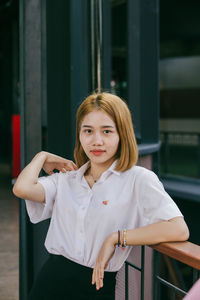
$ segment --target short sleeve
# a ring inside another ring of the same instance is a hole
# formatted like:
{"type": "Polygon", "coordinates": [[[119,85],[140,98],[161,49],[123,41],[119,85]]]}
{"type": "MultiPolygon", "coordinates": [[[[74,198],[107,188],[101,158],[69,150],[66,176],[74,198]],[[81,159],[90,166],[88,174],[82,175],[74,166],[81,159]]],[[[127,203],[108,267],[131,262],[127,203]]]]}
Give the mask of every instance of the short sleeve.
{"type": "Polygon", "coordinates": [[[146,224],[151,224],[157,222],[171,219],[182,215],[182,214],[176,204],[165,190],[162,183],[158,178],[156,174],[151,171],[146,170],[142,177],[141,175],[139,187],[140,188],[139,195],[140,193],[139,202],[143,217],[146,219],[146,224]]]}
{"type": "Polygon", "coordinates": [[[26,201],[25,199],[27,212],[32,223],[37,223],[46,219],[51,218],[52,214],[53,207],[55,200],[57,189],[58,173],[55,173],[49,176],[39,177],[38,182],[43,186],[45,193],[45,203],[41,203],[33,201],[27,200],[26,201]]]}

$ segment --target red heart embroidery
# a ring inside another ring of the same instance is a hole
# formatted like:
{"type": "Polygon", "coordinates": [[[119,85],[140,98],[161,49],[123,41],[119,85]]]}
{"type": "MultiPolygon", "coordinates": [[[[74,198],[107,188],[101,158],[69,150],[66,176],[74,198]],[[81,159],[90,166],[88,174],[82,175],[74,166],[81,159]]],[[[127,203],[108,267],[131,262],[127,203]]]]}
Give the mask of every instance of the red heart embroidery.
{"type": "Polygon", "coordinates": [[[107,205],[109,200],[106,200],[101,202],[105,205],[107,205]]]}

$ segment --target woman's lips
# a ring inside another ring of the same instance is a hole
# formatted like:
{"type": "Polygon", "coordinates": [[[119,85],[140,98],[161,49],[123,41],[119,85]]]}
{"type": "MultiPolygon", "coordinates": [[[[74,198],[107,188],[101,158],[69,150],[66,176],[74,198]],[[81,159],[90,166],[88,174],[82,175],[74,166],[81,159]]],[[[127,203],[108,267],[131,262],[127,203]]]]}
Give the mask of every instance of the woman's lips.
{"type": "Polygon", "coordinates": [[[103,154],[105,151],[103,150],[92,150],[94,151],[90,151],[96,156],[99,156],[103,154]]]}

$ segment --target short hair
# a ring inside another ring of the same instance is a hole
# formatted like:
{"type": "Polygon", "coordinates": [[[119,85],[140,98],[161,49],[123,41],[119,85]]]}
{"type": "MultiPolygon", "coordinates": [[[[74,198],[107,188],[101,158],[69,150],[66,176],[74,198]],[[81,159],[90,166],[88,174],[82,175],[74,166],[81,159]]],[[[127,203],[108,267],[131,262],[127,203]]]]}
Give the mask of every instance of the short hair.
{"type": "Polygon", "coordinates": [[[118,149],[116,155],[116,159],[118,159],[115,169],[117,171],[123,172],[129,169],[136,164],[138,157],[138,149],[134,131],[133,126],[131,114],[129,109],[126,103],[119,97],[110,93],[104,92],[102,93],[95,93],[89,96],[82,102],[77,111],[76,120],[76,140],[74,152],[74,156],[76,164],[79,168],[89,160],[84,151],[80,142],[80,131],[82,122],[85,116],[89,113],[95,111],[100,111],[104,112],[110,116],[114,122],[116,126],[120,139],[118,149]]]}

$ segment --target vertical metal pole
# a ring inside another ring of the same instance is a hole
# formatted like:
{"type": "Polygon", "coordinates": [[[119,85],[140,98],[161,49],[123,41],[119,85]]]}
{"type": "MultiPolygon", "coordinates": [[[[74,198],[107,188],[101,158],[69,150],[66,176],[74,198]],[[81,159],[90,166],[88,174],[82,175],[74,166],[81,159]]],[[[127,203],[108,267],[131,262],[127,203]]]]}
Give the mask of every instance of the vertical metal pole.
{"type": "Polygon", "coordinates": [[[199,271],[197,269],[193,269],[193,283],[194,283],[198,280],[199,276],[199,271]]]}
{"type": "Polygon", "coordinates": [[[128,282],[129,278],[128,273],[128,269],[129,267],[127,263],[125,263],[125,300],[128,300],[129,299],[129,295],[128,282]]]}
{"type": "Polygon", "coordinates": [[[126,61],[127,67],[127,93],[128,103],[130,108],[134,113],[133,118],[135,134],[137,139],[140,140],[142,139],[141,132],[142,127],[141,120],[141,87],[142,83],[141,82],[141,62],[143,54],[141,50],[141,39],[142,35],[141,26],[141,1],[139,0],[135,1],[127,0],[127,57],[126,61]]]}
{"type": "Polygon", "coordinates": [[[164,135],[164,173],[166,173],[167,174],[169,170],[169,165],[168,167],[169,161],[169,136],[168,132],[165,132],[164,135]]]}
{"type": "MultiPolygon", "coordinates": [[[[59,30],[60,35],[62,31],[65,39],[60,39],[60,46],[63,56],[60,60],[61,65],[63,60],[67,62],[66,67],[61,70],[60,75],[57,81],[58,86],[61,80],[63,80],[63,91],[65,95],[63,98],[63,105],[65,105],[68,116],[62,118],[67,119],[66,125],[61,125],[68,129],[68,138],[66,138],[66,147],[69,148],[69,142],[67,139],[69,138],[71,146],[69,149],[73,158],[73,150],[75,142],[75,130],[74,130],[76,123],[76,112],[79,105],[91,92],[93,70],[90,68],[93,64],[92,59],[93,58],[91,46],[91,30],[95,28],[90,26],[91,19],[90,16],[90,2],[86,0],[74,0],[70,1],[62,0],[64,6],[62,16],[63,14],[63,21],[59,30]],[[66,16],[66,12],[68,12],[68,18],[66,16]],[[68,23],[66,19],[70,19],[68,23]],[[68,39],[66,36],[67,33],[68,39]]],[[[52,16],[50,16],[49,22],[51,22],[51,25],[54,29],[55,25],[52,21],[52,16]]],[[[54,56],[55,56],[54,51],[52,51],[50,63],[54,56]]],[[[56,68],[52,64],[52,74],[54,74],[53,68],[56,68]]],[[[58,19],[62,13],[58,11],[58,19]]],[[[55,2],[55,6],[57,6],[57,2],[55,2]]],[[[52,106],[54,102],[52,98],[52,106]]],[[[53,114],[51,118],[55,118],[53,114]]],[[[57,93],[56,88],[54,93],[57,93]]],[[[53,44],[54,40],[52,40],[53,44]]]]}
{"type": "Polygon", "coordinates": [[[111,8],[112,4],[111,1],[103,0],[102,1],[102,9],[101,20],[102,24],[101,29],[101,77],[101,86],[103,90],[105,90],[109,91],[111,87],[112,72],[111,68],[112,60],[112,54],[111,49],[112,43],[111,39],[112,25],[112,17],[111,8]]]}
{"type": "Polygon", "coordinates": [[[102,48],[102,0],[99,0],[97,6],[96,5],[97,11],[97,17],[98,15],[97,21],[98,19],[97,28],[97,86],[99,94],[101,91],[101,66],[102,48]]]}
{"type": "MultiPolygon", "coordinates": [[[[41,134],[41,53],[41,9],[39,0],[32,0],[28,1],[22,0],[19,3],[20,22],[19,26],[20,38],[20,107],[21,129],[21,169],[25,166],[41,148],[42,135],[41,134]]],[[[34,239],[34,231],[27,216],[24,199],[20,203],[20,281],[19,286],[20,296],[20,300],[26,300],[33,281],[34,271],[38,267],[39,255],[37,260],[33,250],[35,246],[34,239]]]]}
{"type": "Polygon", "coordinates": [[[198,176],[200,179],[200,134],[198,134],[198,143],[197,147],[198,155],[198,161],[197,159],[198,165],[198,176]]]}
{"type": "Polygon", "coordinates": [[[171,289],[172,295],[172,296],[171,300],[175,300],[175,298],[176,294],[174,289],[171,289]]]}
{"type": "Polygon", "coordinates": [[[141,287],[140,285],[141,293],[141,300],[145,299],[144,298],[144,280],[145,264],[145,246],[142,246],[141,249],[141,287]]]}
{"type": "Polygon", "coordinates": [[[153,253],[153,300],[159,300],[160,298],[160,284],[157,278],[158,274],[159,276],[160,264],[160,253],[158,253],[158,252],[154,250],[153,253]]]}
{"type": "MultiPolygon", "coordinates": [[[[28,247],[27,242],[27,238],[28,234],[26,210],[25,206],[24,201],[20,200],[20,209],[19,230],[20,234],[19,235],[19,242],[20,246],[19,251],[19,300],[26,300],[28,292],[28,284],[29,280],[28,271],[28,253],[27,251],[28,247]],[[21,279],[21,278],[23,278],[23,283],[21,279]]],[[[24,27],[25,11],[24,2],[23,0],[19,2],[19,43],[20,65],[20,119],[21,149],[21,169],[23,169],[25,165],[25,115],[24,110],[25,112],[25,108],[24,101],[25,103],[24,82],[24,51],[25,53],[24,46],[25,43],[24,38],[24,31],[25,31],[24,27]]]]}
{"type": "Polygon", "coordinates": [[[91,0],[90,5],[90,23],[91,33],[90,31],[91,39],[91,76],[92,86],[92,90],[95,90],[96,81],[95,78],[95,45],[95,21],[94,23],[95,18],[94,1],[95,0],[91,0]]]}
{"type": "Polygon", "coordinates": [[[101,81],[101,77],[102,61],[101,62],[102,56],[102,0],[91,0],[91,23],[90,21],[91,27],[91,60],[92,64],[91,68],[92,76],[92,89],[95,90],[97,89],[98,92],[100,92],[102,87],[101,81]]]}

